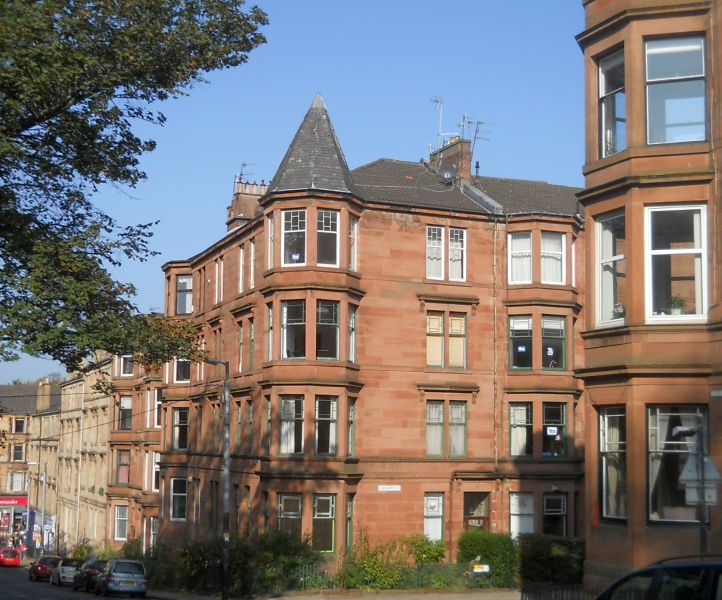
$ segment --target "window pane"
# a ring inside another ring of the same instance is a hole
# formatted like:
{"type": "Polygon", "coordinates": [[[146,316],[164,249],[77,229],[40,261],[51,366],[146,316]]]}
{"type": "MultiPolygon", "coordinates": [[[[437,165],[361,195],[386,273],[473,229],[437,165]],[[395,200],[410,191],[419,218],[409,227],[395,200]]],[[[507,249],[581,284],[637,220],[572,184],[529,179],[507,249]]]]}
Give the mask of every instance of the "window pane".
{"type": "Polygon", "coordinates": [[[564,234],[552,233],[542,233],[541,240],[541,261],[542,281],[548,283],[563,283],[564,279],[564,234]]]}
{"type": "Polygon", "coordinates": [[[316,494],[314,498],[313,530],[312,533],[312,546],[314,550],[324,552],[329,552],[334,550],[335,535],[335,519],[336,515],[335,508],[336,495],[324,495],[316,494]]]}
{"type": "Polygon", "coordinates": [[[317,264],[337,266],[338,262],[337,252],[338,242],[338,212],[334,211],[320,210],[317,213],[317,264]]]}
{"type": "Polygon", "coordinates": [[[510,235],[510,252],[509,283],[518,283],[531,282],[531,235],[528,231],[524,233],[514,233],[510,235]]]}
{"type": "Polygon", "coordinates": [[[684,437],[675,435],[675,427],[694,427],[702,424],[706,427],[707,418],[704,407],[698,406],[669,406],[648,407],[649,479],[649,519],[655,521],[696,521],[696,507],[687,505],[685,499],[685,488],[679,484],[679,478],[690,455],[695,449],[696,440],[695,436],[684,437]]]}
{"type": "Polygon", "coordinates": [[[702,38],[697,37],[693,38],[683,38],[652,40],[646,42],[647,64],[647,80],[670,79],[704,75],[704,44],[702,38]]]}
{"type": "Polygon", "coordinates": [[[510,430],[511,456],[532,456],[533,452],[533,428],[532,407],[532,403],[513,403],[509,405],[510,423],[510,430]]]}
{"type": "Polygon", "coordinates": [[[316,398],[316,454],[336,455],[337,409],[337,399],[334,397],[321,396],[316,398]]]}
{"type": "Polygon", "coordinates": [[[542,318],[542,364],[544,369],[565,369],[565,321],[563,317],[546,316],[542,318]]]}
{"type": "Polygon", "coordinates": [[[443,277],[443,228],[430,226],[427,229],[426,254],[426,278],[432,278],[439,279],[443,277]]]}
{"type": "Polygon", "coordinates": [[[317,301],[316,355],[318,359],[323,359],[338,360],[339,322],[339,303],[330,301],[317,301]]]}
{"type": "Polygon", "coordinates": [[[543,403],[543,446],[542,451],[544,457],[560,457],[566,455],[566,435],[565,420],[566,404],[562,403],[543,403]]]}
{"type": "Polygon", "coordinates": [[[598,297],[600,322],[624,318],[626,314],[626,263],[625,259],[626,241],[625,218],[624,213],[599,221],[598,231],[599,241],[599,288],[598,297]]]}
{"type": "Polygon", "coordinates": [[[465,230],[461,229],[449,228],[449,278],[452,280],[460,281],[465,279],[465,271],[466,267],[465,260],[465,230]]]}
{"type": "Polygon", "coordinates": [[[424,501],[424,535],[431,541],[437,541],[442,539],[443,533],[443,495],[435,493],[425,494],[424,501]]]}
{"type": "Polygon", "coordinates": [[[449,366],[453,368],[466,368],[466,317],[464,314],[452,313],[449,316],[449,366]]]}
{"type": "Polygon", "coordinates": [[[192,276],[188,275],[181,275],[176,277],[176,314],[180,315],[192,313],[192,276]]]}
{"type": "Polygon", "coordinates": [[[303,452],[303,397],[299,396],[283,396],[281,399],[281,409],[280,452],[283,454],[299,454],[303,452]]]}
{"type": "Polygon", "coordinates": [[[531,317],[510,317],[509,321],[511,356],[511,364],[512,368],[532,368],[532,326],[531,317]]]}
{"type": "Polygon", "coordinates": [[[427,456],[443,456],[443,439],[444,405],[443,401],[427,401],[426,417],[427,429],[427,456]]]}
{"type": "Polygon", "coordinates": [[[286,359],[291,358],[305,358],[305,301],[290,301],[282,303],[282,315],[283,319],[282,358],[286,359]]]}
{"type": "Polygon", "coordinates": [[[427,366],[443,367],[444,363],[444,313],[433,312],[427,314],[427,366]]]}
{"type": "Polygon", "coordinates": [[[465,456],[466,426],[466,402],[450,402],[449,407],[449,456],[456,457],[465,456]]]}
{"type": "Polygon", "coordinates": [[[306,213],[306,210],[291,210],[287,211],[283,211],[283,265],[298,264],[305,264],[305,258],[306,213]]]}
{"type": "Polygon", "coordinates": [[[600,409],[599,419],[600,423],[600,462],[602,473],[602,516],[609,518],[626,518],[627,513],[626,468],[626,421],[624,409],[619,407],[600,409]]]}

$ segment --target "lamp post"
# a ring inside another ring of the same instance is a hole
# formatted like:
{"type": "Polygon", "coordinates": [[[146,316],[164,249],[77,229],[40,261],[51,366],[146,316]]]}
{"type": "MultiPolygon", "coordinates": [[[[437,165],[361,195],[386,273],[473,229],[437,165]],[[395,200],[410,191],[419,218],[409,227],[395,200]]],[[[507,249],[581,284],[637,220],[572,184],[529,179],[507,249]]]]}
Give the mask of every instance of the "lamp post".
{"type": "Polygon", "coordinates": [[[222,525],[223,529],[222,562],[223,579],[222,584],[222,600],[228,600],[230,551],[230,371],[229,362],[211,358],[207,358],[203,361],[212,365],[222,365],[224,369],[224,382],[221,402],[223,407],[223,516],[222,525]]]}

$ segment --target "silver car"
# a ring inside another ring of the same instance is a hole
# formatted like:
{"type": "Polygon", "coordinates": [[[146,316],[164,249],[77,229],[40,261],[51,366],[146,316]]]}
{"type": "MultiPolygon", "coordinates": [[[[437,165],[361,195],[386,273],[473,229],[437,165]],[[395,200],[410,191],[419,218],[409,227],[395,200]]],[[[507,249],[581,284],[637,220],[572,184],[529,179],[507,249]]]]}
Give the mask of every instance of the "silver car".
{"type": "Polygon", "coordinates": [[[106,596],[111,593],[117,593],[128,594],[132,597],[145,597],[148,585],[148,579],[146,569],[141,561],[121,558],[115,558],[109,560],[104,569],[97,577],[95,591],[96,595],[102,594],[106,596]]]}

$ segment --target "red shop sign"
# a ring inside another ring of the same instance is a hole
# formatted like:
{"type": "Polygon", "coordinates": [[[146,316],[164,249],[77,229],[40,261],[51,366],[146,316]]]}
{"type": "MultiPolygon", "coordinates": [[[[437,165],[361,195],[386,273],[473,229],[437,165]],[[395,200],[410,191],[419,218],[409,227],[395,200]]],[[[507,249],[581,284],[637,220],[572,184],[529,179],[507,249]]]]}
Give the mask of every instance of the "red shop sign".
{"type": "Polygon", "coordinates": [[[13,497],[4,497],[0,496],[0,506],[27,506],[27,496],[13,497]]]}

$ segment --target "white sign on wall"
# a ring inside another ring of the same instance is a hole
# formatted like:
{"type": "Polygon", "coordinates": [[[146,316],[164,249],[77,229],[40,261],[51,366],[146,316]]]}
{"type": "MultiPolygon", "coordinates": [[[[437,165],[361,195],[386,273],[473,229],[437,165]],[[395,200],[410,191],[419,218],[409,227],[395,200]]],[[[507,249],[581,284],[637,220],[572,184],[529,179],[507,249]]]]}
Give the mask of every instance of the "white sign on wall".
{"type": "Polygon", "coordinates": [[[391,492],[400,492],[401,490],[401,486],[396,484],[394,485],[380,485],[382,484],[378,485],[378,491],[386,493],[391,492]]]}

